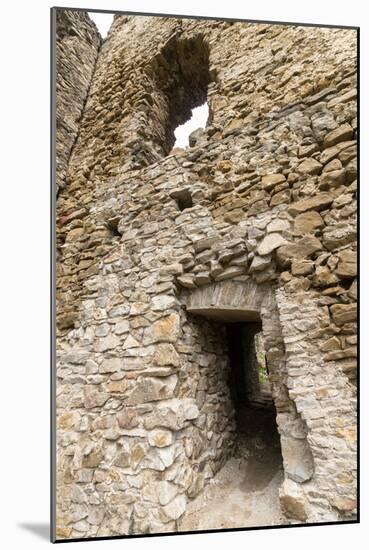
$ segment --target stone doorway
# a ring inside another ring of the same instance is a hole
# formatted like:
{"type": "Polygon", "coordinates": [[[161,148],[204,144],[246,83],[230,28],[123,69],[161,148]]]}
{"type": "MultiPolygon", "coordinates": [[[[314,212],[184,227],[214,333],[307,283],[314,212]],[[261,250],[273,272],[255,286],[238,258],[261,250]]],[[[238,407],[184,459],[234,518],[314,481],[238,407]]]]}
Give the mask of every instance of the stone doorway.
{"type": "Polygon", "coordinates": [[[275,408],[266,363],[266,356],[263,345],[262,324],[258,311],[251,308],[219,307],[192,302],[187,309],[189,316],[197,319],[195,323],[201,332],[201,317],[207,334],[212,331],[218,335],[218,344],[224,351],[226,358],[225,368],[227,372],[225,379],[229,391],[234,424],[233,445],[224,460],[219,470],[195,499],[189,502],[185,515],[181,521],[180,530],[231,528],[283,524],[284,520],[281,513],[279,498],[279,489],[282,484],[284,475],[280,439],[277,428],[275,408]]]}
{"type": "Polygon", "coordinates": [[[242,323],[226,323],[226,341],[230,366],[228,383],[230,388],[235,414],[236,431],[235,450],[234,456],[241,460],[244,477],[240,486],[244,490],[257,490],[265,488],[275,475],[282,471],[282,460],[280,440],[277,428],[276,417],[276,412],[272,396],[266,361],[266,357],[264,348],[261,322],[246,322],[242,323]]]}

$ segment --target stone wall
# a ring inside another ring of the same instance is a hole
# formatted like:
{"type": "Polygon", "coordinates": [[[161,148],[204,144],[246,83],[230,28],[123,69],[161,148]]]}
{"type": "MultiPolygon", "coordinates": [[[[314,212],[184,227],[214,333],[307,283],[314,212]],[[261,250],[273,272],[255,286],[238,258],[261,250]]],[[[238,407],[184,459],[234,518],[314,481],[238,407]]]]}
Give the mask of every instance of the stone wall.
{"type": "Polygon", "coordinates": [[[55,44],[56,64],[56,179],[57,191],[65,186],[65,182],[69,158],[77,136],[82,113],[94,70],[97,57],[101,42],[101,37],[95,25],[84,11],[59,10],[55,10],[56,22],[56,40],[55,44]]]}
{"type": "Polygon", "coordinates": [[[223,324],[205,320],[186,311],[196,294],[208,305],[249,309],[261,318],[284,461],[285,480],[280,493],[285,516],[292,522],[322,522],[354,518],[356,510],[355,398],[356,303],[356,31],[350,30],[134,16],[116,16],[108,38],[102,45],[68,166],[67,183],[57,203],[57,236],[60,253],[57,269],[57,535],[62,538],[173,531],[187,504],[231,455],[235,436],[234,411],[226,380],[229,366],[223,324]],[[211,112],[207,128],[193,136],[190,149],[171,151],[174,125],[188,117],[189,113],[206,95],[211,112]]]}

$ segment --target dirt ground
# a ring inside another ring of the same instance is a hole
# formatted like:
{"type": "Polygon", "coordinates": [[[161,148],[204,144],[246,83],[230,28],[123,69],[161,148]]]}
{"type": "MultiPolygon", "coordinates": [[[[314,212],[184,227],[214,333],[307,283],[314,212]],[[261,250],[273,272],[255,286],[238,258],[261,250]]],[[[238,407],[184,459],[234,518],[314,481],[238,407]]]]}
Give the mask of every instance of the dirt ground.
{"type": "Polygon", "coordinates": [[[243,424],[240,431],[234,456],[228,460],[224,467],[218,472],[201,493],[189,504],[185,515],[179,523],[178,527],[179,531],[204,530],[261,526],[280,525],[284,523],[281,514],[278,495],[278,490],[283,480],[283,469],[278,435],[270,421],[270,413],[246,410],[242,412],[243,424]]]}

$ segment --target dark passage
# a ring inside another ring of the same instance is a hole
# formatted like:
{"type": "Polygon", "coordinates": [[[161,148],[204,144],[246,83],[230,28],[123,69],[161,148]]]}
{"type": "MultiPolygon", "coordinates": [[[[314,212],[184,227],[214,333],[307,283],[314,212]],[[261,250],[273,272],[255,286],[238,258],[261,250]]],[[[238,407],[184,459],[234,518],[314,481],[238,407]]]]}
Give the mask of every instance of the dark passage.
{"type": "Polygon", "coordinates": [[[228,353],[230,360],[230,370],[229,385],[236,413],[237,437],[235,456],[246,460],[246,467],[240,488],[246,491],[263,489],[282,466],[282,460],[279,436],[276,423],[276,413],[271,393],[263,344],[261,322],[231,323],[226,324],[228,353]]]}

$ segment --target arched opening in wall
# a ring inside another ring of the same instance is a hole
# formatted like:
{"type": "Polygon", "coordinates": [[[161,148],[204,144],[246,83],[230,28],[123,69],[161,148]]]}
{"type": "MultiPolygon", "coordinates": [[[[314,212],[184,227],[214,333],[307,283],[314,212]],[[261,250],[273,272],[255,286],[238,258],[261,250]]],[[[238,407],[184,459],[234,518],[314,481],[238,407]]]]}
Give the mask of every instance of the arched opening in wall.
{"type": "Polygon", "coordinates": [[[175,145],[181,147],[192,146],[198,137],[195,130],[203,129],[211,119],[207,102],[208,85],[211,81],[209,66],[209,47],[203,35],[197,35],[190,38],[184,38],[173,35],[154,58],[148,68],[148,75],[154,83],[154,88],[151,98],[153,104],[150,137],[157,153],[163,156],[168,155],[175,145]],[[183,128],[186,123],[190,125],[183,128]]]}
{"type": "MultiPolygon", "coordinates": [[[[181,529],[206,529],[242,527],[283,523],[279,499],[279,489],[283,481],[283,465],[280,440],[276,422],[276,413],[269,383],[265,355],[261,320],[257,313],[215,308],[188,309],[190,324],[192,319],[200,342],[204,342],[204,349],[200,353],[200,364],[209,364],[207,375],[208,381],[200,383],[206,388],[207,395],[203,397],[205,415],[210,411],[207,421],[215,434],[218,428],[216,452],[209,456],[217,455],[214,463],[215,475],[201,493],[190,503],[181,524],[181,529]],[[233,433],[230,444],[228,435],[229,429],[233,433]],[[218,418],[219,424],[212,420],[213,415],[218,418]],[[204,360],[203,353],[210,358],[204,360]]],[[[210,447],[215,445],[210,437],[210,447]]]]}

